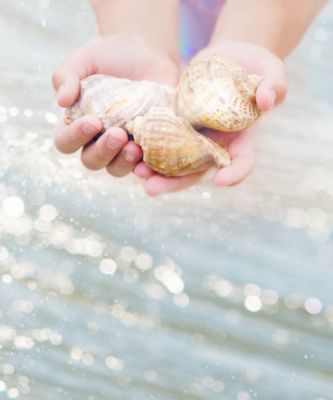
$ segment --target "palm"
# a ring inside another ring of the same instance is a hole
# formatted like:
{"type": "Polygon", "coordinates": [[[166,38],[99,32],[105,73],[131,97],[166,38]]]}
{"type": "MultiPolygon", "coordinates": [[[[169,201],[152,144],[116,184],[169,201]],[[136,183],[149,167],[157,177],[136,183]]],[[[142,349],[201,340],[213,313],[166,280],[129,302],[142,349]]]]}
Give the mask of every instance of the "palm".
{"type": "MultiPolygon", "coordinates": [[[[258,105],[262,111],[267,111],[284,98],[286,91],[286,82],[284,65],[282,61],[276,56],[263,47],[253,45],[249,43],[230,42],[225,44],[220,48],[213,47],[202,50],[196,57],[203,57],[208,54],[213,53],[220,53],[225,57],[243,66],[248,72],[260,75],[264,78],[257,91],[256,96],[256,100],[258,105]]],[[[220,170],[215,174],[214,183],[219,186],[228,186],[236,184],[245,179],[249,174],[253,166],[254,160],[252,140],[252,135],[253,128],[243,132],[228,133],[224,133],[209,131],[203,133],[221,145],[227,147],[232,159],[232,166],[220,170]]],[[[168,178],[160,176],[154,173],[142,164],[139,164],[135,170],[136,174],[141,177],[147,179],[145,186],[148,193],[152,195],[156,195],[165,192],[179,190],[190,186],[196,183],[203,174],[195,174],[190,176],[178,178],[168,178]]]]}
{"type": "MultiPolygon", "coordinates": [[[[243,132],[225,133],[214,131],[205,131],[204,134],[222,146],[227,147],[232,159],[232,165],[217,171],[214,178],[214,183],[218,186],[230,186],[241,182],[250,172],[253,166],[252,130],[248,130],[243,132]]],[[[137,176],[141,178],[146,179],[145,188],[148,194],[154,196],[162,193],[181,190],[191,186],[198,182],[204,173],[198,173],[181,177],[165,177],[158,174],[151,170],[142,162],[137,165],[134,171],[137,176]]]]}
{"type": "Polygon", "coordinates": [[[219,52],[225,57],[241,65],[250,73],[258,74],[264,78],[257,91],[256,99],[259,106],[263,111],[268,111],[275,104],[277,104],[283,100],[286,94],[287,88],[285,67],[283,61],[277,56],[263,47],[251,44],[252,43],[234,42],[227,42],[221,49],[211,48],[203,50],[199,55],[200,56],[213,52],[219,52]]]}
{"type": "MultiPolygon", "coordinates": [[[[119,47],[119,37],[116,38],[116,43],[114,36],[110,36],[91,43],[91,49],[88,48],[89,62],[90,67],[85,76],[93,74],[100,73],[135,80],[150,80],[176,87],[178,79],[178,66],[168,57],[155,51],[150,50],[145,44],[135,39],[131,42],[128,37],[124,38],[123,42],[119,47]],[[105,47],[111,50],[105,53],[105,47]],[[113,49],[117,49],[115,55],[113,49]]],[[[141,154],[140,148],[132,142],[131,149],[133,153],[141,154]]],[[[90,146],[88,144],[84,149],[90,146]]]]}
{"type": "MultiPolygon", "coordinates": [[[[143,40],[135,36],[114,34],[93,41],[74,51],[56,70],[52,78],[54,88],[58,91],[57,96],[58,104],[62,107],[70,107],[78,98],[80,90],[80,81],[86,77],[95,74],[104,74],[134,80],[150,80],[173,86],[177,85],[178,71],[176,63],[169,57],[157,49],[152,47],[143,40]]],[[[92,140],[102,128],[101,120],[93,116],[87,115],[78,119],[69,125],[60,124],[56,133],[55,143],[57,148],[64,153],[72,153],[82,148],[81,157],[82,163],[89,169],[95,170],[105,168],[113,176],[124,176],[133,170],[135,166],[142,158],[142,151],[133,141],[128,141],[128,137],[125,131],[119,128],[110,128],[96,140],[92,140]]]]}

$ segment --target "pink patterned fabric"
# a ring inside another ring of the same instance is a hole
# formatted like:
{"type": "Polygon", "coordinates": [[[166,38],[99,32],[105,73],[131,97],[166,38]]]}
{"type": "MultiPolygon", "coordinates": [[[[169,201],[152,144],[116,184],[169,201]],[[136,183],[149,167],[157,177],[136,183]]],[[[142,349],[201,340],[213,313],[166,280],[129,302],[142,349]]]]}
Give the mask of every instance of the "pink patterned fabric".
{"type": "Polygon", "coordinates": [[[208,44],[211,35],[218,15],[222,5],[226,1],[222,0],[180,0],[181,28],[181,52],[183,60],[186,61],[208,44]]]}

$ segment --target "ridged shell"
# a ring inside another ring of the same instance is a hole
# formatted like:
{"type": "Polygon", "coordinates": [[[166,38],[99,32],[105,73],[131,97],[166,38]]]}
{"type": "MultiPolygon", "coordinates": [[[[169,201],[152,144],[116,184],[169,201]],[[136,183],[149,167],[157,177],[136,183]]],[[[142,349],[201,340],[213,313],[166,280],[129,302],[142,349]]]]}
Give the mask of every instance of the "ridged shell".
{"type": "Polygon", "coordinates": [[[171,109],[163,107],[153,107],[147,114],[142,117],[138,117],[133,121],[127,123],[125,127],[134,137],[135,142],[142,147],[144,155],[144,160],[147,166],[160,173],[167,176],[179,176],[186,175],[207,170],[209,168],[215,166],[220,168],[224,166],[230,165],[230,157],[228,152],[209,139],[197,132],[174,113],[171,109]]]}
{"type": "Polygon", "coordinates": [[[256,103],[255,96],[257,87],[262,80],[260,76],[248,73],[239,65],[231,62],[218,55],[213,55],[206,58],[200,58],[191,62],[184,71],[181,76],[178,89],[178,113],[184,118],[193,126],[199,128],[203,127],[221,131],[237,131],[245,129],[251,125],[260,116],[261,112],[256,103]]]}
{"type": "Polygon", "coordinates": [[[102,122],[104,130],[112,126],[123,127],[129,121],[141,115],[145,114],[154,106],[168,107],[174,110],[176,97],[174,89],[170,87],[149,81],[133,81],[113,77],[105,75],[93,75],[82,80],[81,85],[80,96],[77,102],[71,107],[65,110],[65,122],[68,124],[83,115],[92,115],[98,117],[102,122]]]}

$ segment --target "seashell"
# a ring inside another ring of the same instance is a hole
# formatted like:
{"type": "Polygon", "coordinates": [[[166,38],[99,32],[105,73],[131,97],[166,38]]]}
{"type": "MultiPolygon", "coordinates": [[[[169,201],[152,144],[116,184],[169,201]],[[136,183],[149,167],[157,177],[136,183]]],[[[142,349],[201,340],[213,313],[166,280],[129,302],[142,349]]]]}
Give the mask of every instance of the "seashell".
{"type": "Polygon", "coordinates": [[[80,97],[73,106],[65,110],[65,122],[68,124],[81,116],[89,114],[97,117],[102,121],[103,131],[112,126],[124,127],[133,136],[136,143],[141,146],[144,154],[143,159],[150,168],[166,176],[181,176],[203,171],[213,166],[221,168],[230,164],[230,156],[227,151],[211,140],[197,132],[194,128],[208,128],[225,132],[245,129],[259,117],[261,112],[256,103],[255,96],[257,88],[262,78],[254,74],[248,74],[241,66],[226,60],[217,54],[192,61],[182,74],[177,91],[173,88],[150,81],[134,81],[102,75],[93,75],[82,80],[81,85],[80,97]]]}
{"type": "Polygon", "coordinates": [[[65,110],[65,123],[69,124],[76,119],[84,115],[92,115],[98,117],[102,122],[104,130],[112,126],[123,127],[129,121],[141,115],[146,114],[153,106],[164,106],[175,110],[175,89],[152,81],[134,81],[98,74],[87,77],[81,81],[81,85],[80,96],[77,102],[71,107],[65,110]]]}
{"type": "Polygon", "coordinates": [[[262,79],[260,76],[248,73],[239,65],[229,61],[218,55],[215,54],[206,58],[200,58],[191,62],[185,69],[180,78],[178,89],[178,113],[192,125],[197,128],[203,127],[225,132],[232,131],[237,131],[245,129],[258,119],[262,111],[257,106],[255,98],[256,90],[262,79]]]}
{"type": "Polygon", "coordinates": [[[174,113],[170,108],[162,107],[153,107],[147,114],[138,117],[132,121],[128,122],[125,126],[129,133],[133,135],[136,143],[143,149],[144,157],[144,161],[148,167],[166,176],[181,176],[203,171],[214,166],[221,168],[230,164],[230,157],[228,152],[211,140],[197,132],[193,128],[174,113]]]}

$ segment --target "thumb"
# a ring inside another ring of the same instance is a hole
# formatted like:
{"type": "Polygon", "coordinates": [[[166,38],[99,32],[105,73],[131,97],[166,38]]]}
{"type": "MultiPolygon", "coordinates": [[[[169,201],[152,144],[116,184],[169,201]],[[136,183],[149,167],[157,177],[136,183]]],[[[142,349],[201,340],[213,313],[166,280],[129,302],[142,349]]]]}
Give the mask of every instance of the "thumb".
{"type": "Polygon", "coordinates": [[[90,75],[95,73],[92,61],[89,52],[85,52],[84,47],[76,50],[69,56],[65,60],[55,71],[52,76],[52,83],[54,88],[57,92],[57,102],[60,107],[68,107],[72,105],[78,97],[80,90],[80,80],[90,75]]]}
{"type": "Polygon", "coordinates": [[[68,107],[72,105],[75,101],[79,94],[80,88],[80,78],[77,73],[70,69],[59,67],[54,73],[52,77],[52,83],[54,88],[57,92],[57,102],[60,107],[68,107]]]}
{"type": "Polygon", "coordinates": [[[287,80],[285,68],[284,63],[278,59],[273,62],[268,64],[264,71],[264,78],[257,90],[256,95],[256,101],[259,107],[263,112],[268,111],[278,104],[283,101],[287,93],[287,80]]]}

